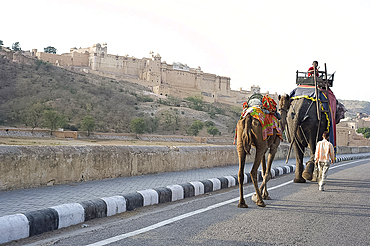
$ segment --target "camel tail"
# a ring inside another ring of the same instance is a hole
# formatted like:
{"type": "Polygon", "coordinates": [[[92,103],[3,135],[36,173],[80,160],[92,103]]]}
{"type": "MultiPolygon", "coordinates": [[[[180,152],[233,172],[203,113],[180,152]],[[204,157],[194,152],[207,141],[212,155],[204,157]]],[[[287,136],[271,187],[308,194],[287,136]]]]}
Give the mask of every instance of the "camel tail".
{"type": "Polygon", "coordinates": [[[250,151],[252,143],[251,125],[252,121],[252,116],[251,116],[248,114],[245,118],[245,123],[243,133],[244,140],[243,138],[244,146],[244,148],[247,154],[250,155],[250,151]]]}

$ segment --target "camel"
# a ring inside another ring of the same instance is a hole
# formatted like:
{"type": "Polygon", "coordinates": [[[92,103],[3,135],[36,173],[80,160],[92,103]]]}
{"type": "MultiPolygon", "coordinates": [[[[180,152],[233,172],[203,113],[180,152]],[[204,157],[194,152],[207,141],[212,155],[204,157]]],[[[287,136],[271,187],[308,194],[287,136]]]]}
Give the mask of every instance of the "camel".
{"type": "Polygon", "coordinates": [[[246,115],[246,116],[238,121],[236,130],[237,132],[237,148],[239,159],[239,169],[238,176],[240,195],[240,199],[238,205],[241,208],[248,208],[243,195],[244,171],[245,163],[247,154],[250,155],[251,146],[255,147],[256,151],[255,158],[250,174],[256,193],[252,196],[252,200],[260,207],[265,207],[266,205],[262,199],[268,200],[271,199],[267,191],[267,183],[271,178],[271,166],[281,140],[277,134],[277,130],[273,128],[273,135],[269,136],[263,141],[262,127],[260,121],[249,114],[246,115]],[[260,163],[262,164],[263,181],[259,189],[258,184],[257,173],[260,163]],[[269,151],[267,163],[267,168],[266,163],[265,154],[269,148],[269,151]]]}

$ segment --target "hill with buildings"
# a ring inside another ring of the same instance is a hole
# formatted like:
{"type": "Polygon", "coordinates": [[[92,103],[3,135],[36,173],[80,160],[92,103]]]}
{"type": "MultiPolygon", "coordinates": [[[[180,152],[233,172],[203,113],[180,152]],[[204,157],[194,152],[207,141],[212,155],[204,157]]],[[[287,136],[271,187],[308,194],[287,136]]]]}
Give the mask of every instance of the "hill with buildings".
{"type": "Polygon", "coordinates": [[[346,113],[346,117],[355,118],[356,118],[359,113],[370,115],[370,102],[366,101],[350,100],[343,100],[339,99],[340,102],[345,106],[348,111],[346,113]]]}
{"type": "MultiPolygon", "coordinates": [[[[190,97],[188,101],[169,95],[159,95],[152,93],[148,87],[123,80],[105,77],[90,73],[78,72],[55,66],[41,60],[31,60],[25,63],[14,62],[0,54],[0,125],[14,127],[20,127],[29,126],[37,120],[39,128],[43,126],[43,118],[42,113],[46,111],[53,111],[61,121],[61,125],[64,129],[75,130],[81,130],[82,119],[87,115],[91,116],[95,122],[95,131],[102,132],[112,132],[123,133],[132,131],[130,124],[133,119],[142,118],[146,124],[145,132],[159,134],[173,134],[186,135],[189,128],[195,120],[214,124],[223,134],[231,137],[242,108],[218,103],[206,103],[196,97],[190,97]]],[[[210,136],[205,129],[198,136],[210,136]]]]}

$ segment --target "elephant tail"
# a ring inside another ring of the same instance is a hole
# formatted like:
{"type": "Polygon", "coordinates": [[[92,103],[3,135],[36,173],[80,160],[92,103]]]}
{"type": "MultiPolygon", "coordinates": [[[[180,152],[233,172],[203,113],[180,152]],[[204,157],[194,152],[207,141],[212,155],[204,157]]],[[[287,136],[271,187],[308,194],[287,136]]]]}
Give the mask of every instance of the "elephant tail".
{"type": "Polygon", "coordinates": [[[245,123],[243,133],[243,138],[244,148],[246,152],[246,153],[250,155],[250,151],[252,143],[251,125],[252,121],[252,116],[248,114],[245,118],[245,123]]]}

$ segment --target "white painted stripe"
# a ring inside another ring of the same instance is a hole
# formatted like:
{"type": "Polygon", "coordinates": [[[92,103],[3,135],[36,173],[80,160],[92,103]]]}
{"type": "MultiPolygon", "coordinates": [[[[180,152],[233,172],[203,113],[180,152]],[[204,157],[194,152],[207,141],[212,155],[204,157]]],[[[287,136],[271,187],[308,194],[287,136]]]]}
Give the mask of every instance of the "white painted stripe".
{"type": "Polygon", "coordinates": [[[293,167],[293,172],[295,172],[296,166],[295,165],[291,165],[292,169],[293,167]]]}
{"type": "Polygon", "coordinates": [[[243,184],[246,184],[248,182],[248,178],[247,174],[244,173],[244,180],[243,184]]]}
{"type": "Polygon", "coordinates": [[[138,191],[138,193],[139,193],[143,196],[144,200],[143,202],[143,206],[153,205],[154,204],[158,204],[159,202],[159,198],[158,194],[155,190],[151,189],[146,190],[138,191]]]}
{"type": "Polygon", "coordinates": [[[271,170],[272,177],[275,177],[275,171],[272,167],[271,170]]]}
{"type": "Polygon", "coordinates": [[[71,203],[67,204],[64,204],[52,207],[51,208],[56,210],[58,214],[59,218],[59,222],[58,229],[72,225],[76,225],[76,224],[84,222],[85,218],[85,214],[84,209],[82,205],[78,203],[71,203]]]}
{"type": "MultiPolygon", "coordinates": [[[[86,245],[87,246],[101,246],[116,242],[126,238],[141,234],[150,231],[164,226],[172,223],[192,216],[198,214],[217,208],[237,201],[239,200],[239,197],[232,199],[216,204],[207,207],[202,209],[197,210],[166,220],[147,227],[131,232],[123,234],[103,240],[92,244],[86,245]]],[[[293,181],[289,181],[287,182],[274,187],[269,188],[269,190],[271,190],[282,187],[289,184],[293,183],[293,181]]],[[[243,197],[245,198],[249,197],[253,195],[253,192],[248,194],[243,197]]]]}
{"type": "Polygon", "coordinates": [[[23,238],[25,238],[29,237],[29,222],[27,218],[24,214],[16,214],[14,215],[9,215],[1,217],[0,218],[0,244],[23,238]]]}
{"type": "Polygon", "coordinates": [[[195,196],[204,194],[204,184],[198,181],[192,181],[194,182],[189,182],[190,184],[194,186],[195,196]]]}
{"type": "Polygon", "coordinates": [[[338,164],[333,165],[335,166],[330,167],[330,169],[334,169],[340,167],[352,164],[363,161],[364,160],[356,160],[358,161],[353,161],[338,165],[338,164]]]}
{"type": "Polygon", "coordinates": [[[228,179],[228,187],[232,187],[236,185],[236,181],[234,177],[230,176],[226,176],[224,177],[228,179]]]}
{"type": "Polygon", "coordinates": [[[115,214],[121,213],[126,211],[126,199],[122,196],[115,196],[111,197],[108,197],[100,198],[105,201],[107,205],[107,216],[111,216],[115,214]]]}
{"type": "Polygon", "coordinates": [[[213,191],[221,189],[221,182],[220,180],[216,178],[211,178],[213,179],[207,179],[210,180],[213,184],[213,191]]]}
{"type": "Polygon", "coordinates": [[[287,172],[287,174],[290,173],[290,166],[283,166],[286,168],[287,172]]]}
{"type": "Polygon", "coordinates": [[[277,168],[279,171],[279,175],[282,175],[284,170],[283,169],[282,167],[277,167],[277,168]]]}
{"type": "Polygon", "coordinates": [[[178,185],[170,185],[166,187],[170,189],[171,189],[172,193],[172,201],[174,201],[179,200],[184,198],[184,192],[182,186],[178,185]]]}

